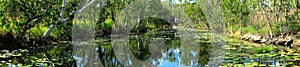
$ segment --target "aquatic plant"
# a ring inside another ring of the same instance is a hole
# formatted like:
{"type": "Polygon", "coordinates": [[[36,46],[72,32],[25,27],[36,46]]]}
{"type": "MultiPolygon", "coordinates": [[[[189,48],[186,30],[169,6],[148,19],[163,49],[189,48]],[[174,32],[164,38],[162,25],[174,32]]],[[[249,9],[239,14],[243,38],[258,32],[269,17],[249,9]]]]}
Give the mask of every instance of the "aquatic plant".
{"type": "Polygon", "coordinates": [[[269,53],[273,51],[274,49],[274,47],[272,46],[260,46],[262,47],[253,48],[253,53],[257,54],[264,53],[269,53]]]}

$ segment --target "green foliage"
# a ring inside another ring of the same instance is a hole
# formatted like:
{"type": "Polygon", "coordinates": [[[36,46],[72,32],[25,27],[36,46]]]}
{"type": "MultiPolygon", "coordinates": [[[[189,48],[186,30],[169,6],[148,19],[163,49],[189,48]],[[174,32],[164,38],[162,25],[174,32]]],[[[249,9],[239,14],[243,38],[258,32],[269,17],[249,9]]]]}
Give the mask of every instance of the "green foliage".
{"type": "MultiPolygon", "coordinates": [[[[62,0],[58,1],[46,0],[30,0],[26,1],[20,0],[7,0],[3,1],[1,0],[0,5],[0,32],[3,33],[9,32],[13,33],[20,42],[22,42],[29,38],[33,38],[37,39],[41,38],[41,36],[50,25],[52,23],[57,20],[58,20],[61,10],[62,0]],[[28,34],[30,37],[26,36],[28,34]]],[[[61,26],[57,26],[57,29],[54,29],[54,31],[60,31],[59,33],[55,34],[57,38],[58,37],[64,38],[69,37],[70,39],[71,31],[70,26],[66,26],[70,24],[70,21],[69,21],[61,26]],[[61,35],[70,35],[68,36],[59,36],[61,35]],[[65,29],[65,28],[69,28],[70,29],[65,29]]],[[[74,0],[70,1],[68,0],[65,7],[65,12],[64,17],[70,16],[69,15],[69,13],[77,9],[77,5],[79,1],[80,0],[74,0]]],[[[50,36],[54,36],[52,33],[50,36]]]]}
{"type": "Polygon", "coordinates": [[[268,53],[272,52],[275,48],[272,46],[260,46],[262,47],[254,48],[253,47],[253,52],[256,54],[264,53],[268,53]]]}
{"type": "MultiPolygon", "coordinates": [[[[38,25],[28,30],[27,32],[31,38],[36,39],[37,39],[42,37],[44,32],[46,31],[48,27],[45,26],[41,24],[38,25]]],[[[53,35],[52,34],[52,36],[53,36],[53,35]]]]}
{"type": "Polygon", "coordinates": [[[101,23],[101,27],[107,29],[111,29],[113,24],[113,20],[111,19],[106,19],[105,22],[101,23]]]}
{"type": "Polygon", "coordinates": [[[0,34],[5,34],[10,31],[9,30],[6,26],[5,26],[1,26],[3,27],[0,27],[0,34]]]}
{"type": "Polygon", "coordinates": [[[53,48],[48,51],[50,56],[51,56],[55,57],[60,55],[62,51],[63,51],[61,47],[55,46],[53,48]]]}
{"type": "MultiPolygon", "coordinates": [[[[242,27],[242,32],[246,33],[257,34],[268,34],[269,32],[269,28],[268,27],[264,27],[250,26],[244,26],[246,27],[242,27]]],[[[272,32],[276,34],[279,34],[280,32],[280,24],[272,24],[273,27],[271,28],[273,29],[272,32]]],[[[238,26],[233,26],[232,29],[233,27],[233,31],[238,32],[240,32],[239,28],[240,30],[240,27],[238,26]]]]}
{"type": "Polygon", "coordinates": [[[247,20],[247,16],[249,15],[251,10],[250,9],[251,2],[239,0],[223,0],[221,3],[222,9],[222,13],[224,17],[224,20],[228,23],[227,26],[233,25],[237,25],[238,22],[241,22],[243,26],[244,25],[245,25],[247,20]]]}
{"type": "Polygon", "coordinates": [[[187,3],[189,2],[182,4],[178,5],[182,7],[183,7],[184,12],[185,12],[192,21],[198,23],[194,25],[205,27],[202,25],[206,25],[207,28],[209,28],[209,23],[208,23],[206,18],[200,6],[200,3],[187,3]]]}
{"type": "Polygon", "coordinates": [[[299,16],[298,18],[299,12],[299,8],[297,9],[295,5],[296,5],[296,0],[285,0],[287,1],[281,0],[276,0],[272,1],[266,0],[250,0],[241,2],[241,0],[223,0],[222,3],[223,11],[222,11],[224,18],[225,19],[227,28],[233,28],[234,31],[238,31],[239,32],[242,31],[242,33],[246,33],[263,34],[269,34],[270,29],[271,27],[273,35],[276,35],[280,33],[292,32],[296,32],[300,31],[299,26],[299,16]],[[263,19],[263,23],[258,21],[253,23],[249,23],[247,18],[249,14],[257,16],[263,16],[258,18],[263,19]],[[271,4],[270,5],[266,3],[263,2],[266,1],[271,4]],[[267,20],[264,16],[265,16],[269,17],[268,18],[267,20]],[[241,30],[239,31],[239,30],[241,26],[241,30]],[[280,15],[281,17],[278,16],[280,15]],[[237,22],[242,22],[240,23],[237,22]]]}
{"type": "MultiPolygon", "coordinates": [[[[241,31],[240,29],[240,25],[239,24],[241,23],[237,23],[233,25],[232,26],[230,22],[229,24],[230,24],[227,28],[227,30],[231,30],[235,32],[239,32],[242,31],[242,33],[246,33],[259,34],[268,34],[270,30],[270,28],[268,27],[266,22],[256,22],[262,25],[259,25],[252,23],[245,25],[241,27],[241,31]]],[[[280,21],[282,22],[270,22],[272,27],[272,33],[274,33],[274,35],[279,34],[283,31],[285,27],[288,28],[288,31],[297,31],[300,29],[298,28],[299,24],[297,23],[288,23],[284,22],[280,21]]]]}
{"type": "MultiPolygon", "coordinates": [[[[242,30],[244,32],[246,32],[254,34],[268,34],[269,33],[269,29],[267,27],[263,28],[256,27],[250,26],[246,26],[248,27],[243,27],[242,30]]],[[[274,29],[274,28],[273,27],[273,29],[274,29]]]]}
{"type": "Polygon", "coordinates": [[[74,20],[74,26],[75,24],[77,28],[82,29],[90,29],[93,25],[91,21],[87,20],[74,20]]]}

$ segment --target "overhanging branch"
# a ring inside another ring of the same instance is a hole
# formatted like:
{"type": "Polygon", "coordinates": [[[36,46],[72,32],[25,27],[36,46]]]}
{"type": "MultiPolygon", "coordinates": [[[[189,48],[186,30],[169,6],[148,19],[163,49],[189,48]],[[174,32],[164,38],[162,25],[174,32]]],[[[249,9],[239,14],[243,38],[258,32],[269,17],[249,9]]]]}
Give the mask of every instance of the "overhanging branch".
{"type": "Polygon", "coordinates": [[[54,24],[51,25],[43,35],[43,38],[48,37],[58,23],[63,23],[74,18],[75,15],[82,12],[83,10],[95,1],[96,0],[93,0],[88,3],[80,9],[76,11],[73,11],[70,15],[70,16],[64,19],[63,17],[64,13],[65,9],[64,11],[65,8],[66,0],[63,0],[62,10],[60,16],[59,20],[55,21],[54,24]]]}

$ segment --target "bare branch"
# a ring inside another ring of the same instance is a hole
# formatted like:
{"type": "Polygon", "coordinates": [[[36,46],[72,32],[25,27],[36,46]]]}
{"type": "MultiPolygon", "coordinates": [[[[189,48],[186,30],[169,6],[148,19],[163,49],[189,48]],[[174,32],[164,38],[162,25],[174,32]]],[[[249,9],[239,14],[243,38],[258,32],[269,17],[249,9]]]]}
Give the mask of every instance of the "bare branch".
{"type": "Polygon", "coordinates": [[[62,19],[64,14],[66,2],[66,0],[63,0],[62,9],[60,15],[60,19],[62,19]]]}
{"type": "Polygon", "coordinates": [[[81,12],[92,3],[96,0],[93,0],[91,1],[80,9],[80,10],[76,12],[76,14],[81,12]]]}

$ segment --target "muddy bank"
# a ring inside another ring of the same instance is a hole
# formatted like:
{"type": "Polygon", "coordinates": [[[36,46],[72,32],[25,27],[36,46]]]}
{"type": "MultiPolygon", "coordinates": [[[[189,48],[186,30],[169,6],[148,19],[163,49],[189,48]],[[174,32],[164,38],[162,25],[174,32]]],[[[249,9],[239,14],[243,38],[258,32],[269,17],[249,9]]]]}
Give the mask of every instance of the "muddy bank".
{"type": "Polygon", "coordinates": [[[265,35],[251,34],[247,33],[249,34],[244,34],[244,35],[239,37],[240,39],[251,42],[255,43],[264,44],[269,44],[281,46],[292,47],[300,47],[300,39],[296,38],[299,36],[297,34],[293,35],[295,34],[292,35],[288,33],[278,35],[271,38],[271,37],[265,35]]]}

